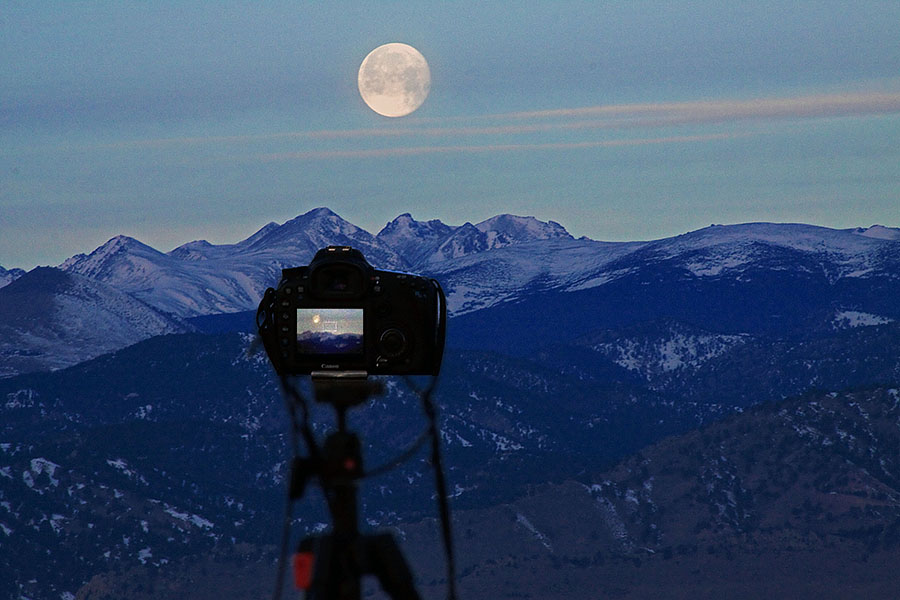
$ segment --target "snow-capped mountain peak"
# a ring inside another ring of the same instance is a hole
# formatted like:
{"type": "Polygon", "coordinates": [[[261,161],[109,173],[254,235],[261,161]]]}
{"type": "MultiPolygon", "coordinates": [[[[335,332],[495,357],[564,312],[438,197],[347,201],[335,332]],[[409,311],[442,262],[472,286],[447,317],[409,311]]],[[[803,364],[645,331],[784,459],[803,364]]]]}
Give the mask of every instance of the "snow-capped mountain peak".
{"type": "Polygon", "coordinates": [[[209,252],[214,246],[209,242],[205,240],[196,240],[182,245],[167,253],[171,256],[184,260],[207,260],[209,257],[209,252]]]}
{"type": "Polygon", "coordinates": [[[88,255],[80,254],[72,257],[63,262],[59,268],[67,272],[80,274],[93,279],[104,281],[116,278],[115,273],[116,269],[144,270],[148,265],[165,259],[166,255],[135,239],[124,235],[119,235],[111,239],[88,255]]]}
{"type": "Polygon", "coordinates": [[[557,238],[572,239],[572,237],[564,227],[553,221],[543,222],[531,216],[524,217],[510,214],[502,214],[483,221],[475,225],[476,229],[486,234],[492,247],[501,247],[510,244],[557,238]]]}
{"type": "Polygon", "coordinates": [[[448,226],[439,220],[421,221],[416,221],[410,213],[404,213],[390,222],[377,234],[376,238],[393,248],[411,265],[415,265],[438,245],[455,231],[457,227],[448,226]]]}
{"type": "Polygon", "coordinates": [[[462,257],[469,254],[478,253],[490,249],[487,240],[487,236],[470,223],[466,222],[440,243],[428,256],[424,257],[423,263],[435,263],[462,257]]]}
{"type": "Polygon", "coordinates": [[[320,207],[307,212],[278,226],[267,226],[254,235],[254,241],[247,245],[248,249],[270,248],[278,246],[306,247],[311,257],[317,249],[330,245],[352,245],[359,248],[368,258],[367,249],[372,254],[377,256],[374,260],[382,263],[386,262],[394,266],[399,266],[402,262],[394,252],[378,242],[373,235],[347,221],[326,207],[320,207]]]}
{"type": "Polygon", "coordinates": [[[555,239],[574,239],[561,225],[552,221],[544,223],[533,217],[524,217],[508,214],[501,214],[474,225],[468,222],[455,229],[436,247],[427,254],[422,254],[421,264],[432,264],[461,257],[470,254],[537,241],[555,239]]]}
{"type": "Polygon", "coordinates": [[[394,244],[411,240],[419,240],[429,237],[433,238],[448,234],[457,228],[445,224],[437,219],[426,221],[416,221],[410,213],[403,213],[387,224],[376,236],[390,243],[394,244]]]}
{"type": "Polygon", "coordinates": [[[317,234],[325,236],[339,235],[356,236],[362,235],[368,238],[375,237],[326,208],[318,208],[285,223],[282,228],[303,228],[309,236],[317,234]]]}
{"type": "MultiPolygon", "coordinates": [[[[250,250],[264,249],[268,252],[279,249],[289,254],[296,254],[296,250],[302,248],[309,257],[304,262],[309,261],[318,249],[331,245],[348,245],[359,249],[370,263],[378,268],[401,269],[406,267],[406,263],[394,249],[379,240],[375,236],[344,219],[329,209],[321,206],[271,229],[246,248],[250,250]]],[[[304,263],[298,263],[294,267],[304,263]]]]}

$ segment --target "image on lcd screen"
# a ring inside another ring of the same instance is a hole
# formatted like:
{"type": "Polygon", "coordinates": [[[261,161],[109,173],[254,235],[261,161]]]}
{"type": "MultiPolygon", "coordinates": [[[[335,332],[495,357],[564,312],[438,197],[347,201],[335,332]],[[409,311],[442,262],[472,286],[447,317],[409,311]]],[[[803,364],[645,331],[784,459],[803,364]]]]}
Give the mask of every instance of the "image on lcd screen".
{"type": "Polygon", "coordinates": [[[324,354],[329,355],[362,354],[364,350],[363,341],[363,308],[298,308],[297,313],[297,351],[302,354],[324,354]]]}

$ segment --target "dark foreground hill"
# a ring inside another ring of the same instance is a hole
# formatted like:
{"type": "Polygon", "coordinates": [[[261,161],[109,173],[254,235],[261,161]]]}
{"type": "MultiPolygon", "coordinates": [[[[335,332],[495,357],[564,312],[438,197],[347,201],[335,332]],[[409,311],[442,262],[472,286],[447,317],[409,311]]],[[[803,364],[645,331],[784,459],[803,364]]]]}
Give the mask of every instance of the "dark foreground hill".
{"type": "MultiPolygon", "coordinates": [[[[840,393],[818,393],[757,407],[703,429],[659,442],[590,480],[536,486],[518,500],[492,507],[459,511],[455,516],[462,598],[684,598],[896,599],[900,543],[900,389],[878,388],[840,393]]],[[[272,565],[259,559],[266,551],[245,543],[226,554],[212,553],[175,564],[158,575],[146,566],[99,576],[79,591],[78,599],[133,598],[245,598],[268,594],[271,589],[272,565]]],[[[427,598],[441,598],[444,591],[442,555],[436,522],[429,519],[397,528],[427,598]]]]}
{"type": "MultiPolygon", "coordinates": [[[[881,388],[851,392],[814,394],[756,408],[689,434],[664,440],[627,459],[591,482],[538,487],[522,499],[501,507],[458,515],[465,598],[507,597],[513,589],[522,598],[896,598],[900,583],[895,561],[900,557],[900,390],[881,388]]],[[[429,538],[430,523],[406,529],[410,547],[429,538]]],[[[437,562],[430,562],[425,580],[439,576],[437,562]]]]}
{"type": "MultiPolygon", "coordinates": [[[[270,368],[262,354],[247,354],[254,347],[251,335],[185,335],[161,336],[65,370],[0,380],[0,543],[0,556],[16,576],[0,582],[2,592],[34,598],[73,593],[93,576],[114,580],[136,568],[147,589],[166,583],[182,568],[194,575],[205,562],[231,561],[230,572],[241,573],[249,562],[270,569],[283,505],[283,478],[287,456],[286,415],[270,368]]],[[[467,576],[519,546],[522,533],[547,529],[526,512],[508,512],[521,498],[538,497],[558,519],[558,531],[602,518],[604,506],[639,506],[644,484],[663,490],[664,476],[608,490],[596,475],[647,445],[761,403],[767,406],[817,385],[835,389],[863,386],[898,388],[900,328],[896,323],[849,328],[794,342],[717,334],[669,321],[537,349],[531,356],[506,356],[483,352],[448,350],[438,393],[454,508],[476,525],[458,527],[465,556],[482,557],[464,567],[467,576]],[[583,504],[594,508],[583,516],[572,508],[583,504]],[[492,543],[478,545],[484,530],[492,543]],[[491,530],[506,522],[511,530],[491,530]]],[[[362,513],[371,526],[400,526],[434,515],[432,479],[423,454],[401,468],[364,484],[362,513]]],[[[422,429],[418,404],[400,382],[389,382],[387,394],[351,414],[351,425],[362,432],[370,467],[399,453],[422,429]]],[[[693,522],[675,542],[665,520],[650,520],[640,527],[667,533],[656,542],[626,528],[620,550],[648,547],[661,554],[711,545],[688,539],[706,534],[693,522]]],[[[748,526],[766,510],[766,487],[787,476],[778,470],[720,492],[740,507],[738,523],[748,526]]],[[[329,521],[316,492],[297,509],[296,532],[316,530],[329,521]]],[[[541,561],[580,556],[574,570],[595,566],[592,557],[604,546],[560,554],[560,543],[548,542],[551,550],[541,561]]],[[[741,439],[770,451],[775,429],[753,426],[741,439]]],[[[896,429],[876,430],[879,455],[896,456],[896,429]]],[[[812,450],[768,459],[786,470],[804,468],[812,450]]],[[[320,436],[334,420],[328,409],[314,414],[320,436]]],[[[833,461],[842,445],[831,441],[815,450],[833,461]]],[[[730,454],[705,445],[698,461],[730,454]]],[[[211,589],[244,589],[242,585],[210,582],[211,589]]],[[[437,548],[414,550],[416,556],[441,556],[437,548]]],[[[843,441],[852,428],[843,427],[828,439],[843,441]]],[[[860,527],[884,527],[863,513],[860,527]]],[[[726,515],[738,510],[722,503],[726,515]]],[[[688,510],[678,503],[669,513],[688,510]]],[[[696,485],[715,483],[712,475],[696,485]]]]}

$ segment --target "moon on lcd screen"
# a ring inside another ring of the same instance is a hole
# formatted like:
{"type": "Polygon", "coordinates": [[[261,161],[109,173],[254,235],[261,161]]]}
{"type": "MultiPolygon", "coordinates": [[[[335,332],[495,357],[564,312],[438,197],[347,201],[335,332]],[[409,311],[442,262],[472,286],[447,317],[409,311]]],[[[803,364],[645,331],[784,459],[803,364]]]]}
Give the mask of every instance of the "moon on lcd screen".
{"type": "Polygon", "coordinates": [[[390,43],[378,47],[369,53],[362,62],[358,74],[358,87],[363,100],[372,110],[381,115],[389,117],[400,117],[408,115],[420,107],[428,95],[430,88],[430,72],[428,64],[423,55],[413,47],[400,43],[390,43]]]}

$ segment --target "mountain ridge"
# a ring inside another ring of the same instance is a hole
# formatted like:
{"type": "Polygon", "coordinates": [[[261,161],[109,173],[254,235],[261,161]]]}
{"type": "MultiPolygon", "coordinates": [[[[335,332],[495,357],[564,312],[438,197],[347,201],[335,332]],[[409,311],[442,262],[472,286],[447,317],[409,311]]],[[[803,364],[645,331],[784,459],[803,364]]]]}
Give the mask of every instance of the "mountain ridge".
{"type": "MultiPolygon", "coordinates": [[[[254,309],[263,290],[276,281],[278,268],[308,263],[316,250],[330,244],[357,246],[375,267],[397,270],[419,269],[429,275],[447,278],[449,308],[453,314],[491,306],[498,299],[509,301],[516,289],[530,287],[581,289],[602,285],[636,268],[630,263],[666,262],[699,277],[715,277],[739,271],[776,250],[789,262],[791,252],[809,259],[811,268],[822,270],[830,280],[862,276],[900,264],[897,253],[890,250],[900,239],[900,229],[895,237],[882,233],[892,229],[878,226],[863,229],[839,230],[804,224],[753,223],[711,226],[669,238],[643,242],[599,242],[585,238],[574,239],[560,224],[511,215],[498,215],[474,225],[448,226],[437,220],[418,222],[407,213],[395,218],[375,236],[347,222],[327,208],[317,208],[281,225],[269,224],[245,240],[233,245],[214,246],[203,241],[180,246],[166,256],[189,258],[183,263],[158,264],[159,276],[203,280],[211,288],[226,286],[215,298],[188,284],[181,290],[170,289],[157,298],[146,288],[154,283],[148,275],[142,278],[136,267],[122,269],[115,277],[103,275],[104,279],[179,317],[254,309]],[[492,264],[501,277],[487,286],[470,287],[471,277],[461,281],[453,280],[461,265],[471,267],[481,261],[492,264]],[[547,244],[548,252],[570,252],[564,260],[548,262],[534,244],[547,244]],[[497,293],[496,286],[504,280],[509,282],[508,290],[497,293]],[[235,299],[227,299],[239,287],[244,292],[235,299]],[[267,281],[261,281],[260,272],[274,275],[267,281]],[[876,227],[882,232],[875,236],[865,235],[876,227]],[[545,264],[537,273],[533,265],[545,264]],[[171,297],[186,295],[191,301],[171,297]]],[[[91,274],[80,264],[86,261],[75,256],[62,264],[61,269],[91,274]]],[[[152,251],[152,258],[161,261],[162,253],[152,251]]],[[[153,249],[140,245],[143,253],[153,249]]]]}
{"type": "MultiPolygon", "coordinates": [[[[800,285],[820,290],[810,300],[824,311],[841,309],[845,322],[886,322],[900,317],[886,298],[900,289],[900,237],[893,239],[892,229],[879,226],[842,230],[799,224],[752,223],[709,227],[665,239],[639,242],[601,242],[582,238],[576,239],[556,222],[501,214],[477,223],[450,227],[437,220],[418,222],[408,213],[399,216],[374,235],[346,221],[329,209],[321,206],[280,225],[271,222],[237,244],[214,245],[202,240],[186,243],[166,254],[128,236],[116,236],[90,253],[71,257],[59,266],[64,271],[83,276],[123,292],[174,320],[255,310],[262,292],[279,281],[282,268],[307,264],[319,247],[332,244],[355,245],[377,269],[415,270],[439,280],[447,295],[449,313],[453,318],[495,307],[513,313],[542,295],[562,299],[573,293],[592,298],[635,297],[629,306],[610,306],[610,310],[633,314],[646,300],[642,286],[667,285],[674,299],[695,297],[694,306],[719,298],[722,316],[729,319],[726,302],[745,303],[737,288],[748,288],[759,302],[750,312],[765,320],[781,301],[801,312],[802,307],[786,293],[800,285]]],[[[719,325],[721,334],[739,334],[756,324],[719,325]]],[[[685,320],[673,306],[668,315],[685,320]]],[[[647,308],[651,312],[664,309],[658,304],[647,308]]]]}
{"type": "Polygon", "coordinates": [[[17,268],[13,268],[8,270],[0,266],[0,288],[5,286],[22,276],[25,272],[24,270],[17,268]]]}

